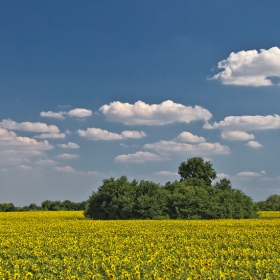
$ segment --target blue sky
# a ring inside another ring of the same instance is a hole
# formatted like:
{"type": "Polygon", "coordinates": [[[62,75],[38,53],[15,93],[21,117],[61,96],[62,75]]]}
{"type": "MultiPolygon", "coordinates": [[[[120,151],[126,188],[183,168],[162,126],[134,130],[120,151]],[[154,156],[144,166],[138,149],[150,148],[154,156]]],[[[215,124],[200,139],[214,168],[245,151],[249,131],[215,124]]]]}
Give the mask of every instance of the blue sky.
{"type": "Polygon", "coordinates": [[[131,179],[143,179],[163,183],[179,179],[177,172],[180,163],[194,156],[201,156],[212,163],[220,178],[225,176],[232,181],[233,187],[241,189],[257,201],[280,192],[280,148],[279,144],[280,128],[280,59],[279,16],[280,4],[276,1],[158,1],[0,1],[0,10],[0,185],[1,191],[0,202],[11,202],[17,205],[40,204],[44,199],[83,201],[102,184],[102,179],[124,175],[131,179]]]}

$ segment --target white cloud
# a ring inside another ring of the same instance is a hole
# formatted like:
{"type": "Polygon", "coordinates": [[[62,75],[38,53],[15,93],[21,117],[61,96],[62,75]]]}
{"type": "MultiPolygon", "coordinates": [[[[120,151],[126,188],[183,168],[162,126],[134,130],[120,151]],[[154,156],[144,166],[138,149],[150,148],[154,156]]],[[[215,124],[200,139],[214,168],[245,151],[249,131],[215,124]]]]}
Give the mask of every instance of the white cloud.
{"type": "Polygon", "coordinates": [[[130,138],[134,138],[137,139],[142,138],[146,136],[145,132],[141,131],[124,131],[120,134],[110,132],[106,130],[103,130],[99,128],[87,128],[87,130],[86,131],[82,130],[78,130],[77,133],[82,137],[92,140],[118,140],[130,138]]]}
{"type": "Polygon", "coordinates": [[[224,173],[217,173],[217,179],[219,180],[225,178],[229,178],[229,175],[224,173]]]}
{"type": "Polygon", "coordinates": [[[119,134],[113,133],[106,130],[103,130],[99,128],[87,128],[87,130],[86,131],[82,130],[78,130],[77,132],[79,135],[79,136],[92,140],[118,140],[123,139],[123,136],[119,134]]]}
{"type": "Polygon", "coordinates": [[[269,86],[274,85],[268,77],[280,77],[280,49],[277,47],[273,47],[267,50],[261,48],[260,52],[256,51],[258,50],[240,51],[236,53],[232,52],[229,57],[223,60],[218,63],[218,69],[222,71],[208,79],[214,79],[218,80],[223,84],[227,85],[250,86],[269,86]]]}
{"type": "Polygon", "coordinates": [[[143,102],[139,101],[134,104],[122,103],[118,101],[102,106],[99,110],[106,116],[107,120],[115,122],[119,122],[123,123],[127,125],[163,125],[170,124],[175,122],[179,122],[188,123],[192,121],[196,121],[200,120],[207,121],[212,117],[212,114],[206,109],[200,106],[193,107],[175,103],[169,100],[163,102],[160,104],[154,104],[150,105],[143,102]]]}
{"type": "Polygon", "coordinates": [[[68,144],[59,144],[57,145],[62,148],[77,149],[81,147],[77,144],[72,142],[68,142],[68,144]]]}
{"type": "Polygon", "coordinates": [[[18,130],[32,132],[36,132],[55,133],[59,133],[59,130],[57,126],[53,125],[46,125],[45,123],[35,122],[37,123],[27,122],[18,123],[14,121],[13,121],[10,119],[5,119],[0,122],[0,127],[3,128],[10,130],[18,130]]]}
{"type": "Polygon", "coordinates": [[[128,148],[130,146],[122,143],[119,145],[122,147],[128,148]]]}
{"type": "Polygon", "coordinates": [[[65,119],[65,117],[63,115],[66,113],[61,111],[59,112],[54,112],[50,111],[46,112],[42,111],[40,114],[41,117],[58,118],[56,119],[65,119]]]}
{"type": "Polygon", "coordinates": [[[63,111],[55,112],[50,111],[46,112],[42,111],[40,114],[41,117],[45,117],[61,119],[65,119],[65,117],[63,116],[67,115],[71,117],[82,118],[88,117],[92,115],[92,111],[87,109],[79,108],[75,108],[77,109],[73,109],[67,112],[63,111]]]}
{"type": "Polygon", "coordinates": [[[259,173],[247,171],[243,171],[245,172],[240,172],[235,175],[239,177],[244,177],[248,178],[257,177],[261,176],[259,173]]]}
{"type": "Polygon", "coordinates": [[[161,171],[154,173],[154,175],[167,176],[178,176],[178,173],[177,172],[165,171],[161,171]]]}
{"type": "Polygon", "coordinates": [[[256,141],[249,141],[249,142],[244,145],[251,147],[252,148],[258,148],[263,147],[263,145],[256,141]]]}
{"type": "Polygon", "coordinates": [[[180,153],[185,153],[197,155],[223,154],[229,154],[230,152],[229,148],[226,146],[224,146],[219,143],[207,143],[207,142],[196,144],[192,144],[180,143],[173,141],[164,141],[162,140],[155,143],[150,144],[146,144],[145,143],[144,148],[154,150],[161,154],[180,153]]]}
{"type": "Polygon", "coordinates": [[[46,134],[42,134],[34,136],[34,138],[43,139],[62,139],[66,137],[67,136],[63,133],[44,133],[46,134]]]}
{"type": "Polygon", "coordinates": [[[139,151],[133,154],[121,155],[120,155],[115,158],[115,161],[118,162],[126,162],[143,163],[149,161],[160,161],[164,159],[154,153],[146,152],[139,151]]]}
{"type": "Polygon", "coordinates": [[[208,129],[218,129],[236,131],[234,130],[241,131],[249,131],[260,130],[275,129],[279,129],[280,127],[280,116],[276,114],[273,117],[272,115],[262,116],[258,115],[254,116],[231,116],[227,117],[222,121],[218,122],[214,122],[213,125],[212,125],[208,123],[203,126],[203,128],[208,129]]]}
{"type": "Polygon", "coordinates": [[[70,166],[65,166],[63,167],[55,167],[55,170],[59,172],[66,173],[70,173],[80,175],[86,175],[93,176],[104,177],[104,174],[98,171],[78,171],[73,168],[70,166]]]}
{"type": "Polygon", "coordinates": [[[141,138],[146,137],[146,133],[142,131],[123,131],[122,134],[123,137],[126,138],[139,138],[137,139],[141,138]]]}
{"type": "Polygon", "coordinates": [[[249,134],[243,131],[226,131],[221,133],[221,137],[224,139],[232,141],[236,141],[239,140],[244,141],[252,139],[254,139],[254,135],[253,134],[249,134]]]}
{"type": "Polygon", "coordinates": [[[2,168],[1,171],[4,172],[8,172],[10,170],[6,168],[2,168]]]}
{"type": "Polygon", "coordinates": [[[69,111],[68,111],[67,115],[71,116],[69,117],[74,117],[81,118],[88,117],[92,115],[92,111],[87,109],[77,108],[69,111]]]}
{"type": "Polygon", "coordinates": [[[262,174],[266,174],[266,171],[262,170],[264,171],[259,172],[262,174]]]}
{"type": "Polygon", "coordinates": [[[6,130],[7,129],[0,128],[0,163],[19,164],[23,162],[28,162],[30,157],[43,155],[47,151],[53,149],[53,146],[49,144],[49,142],[45,140],[40,142],[34,139],[27,137],[23,137],[17,136],[14,132],[6,130]]]}
{"type": "Polygon", "coordinates": [[[81,157],[80,156],[76,154],[70,154],[64,153],[56,156],[58,157],[56,158],[64,159],[68,160],[69,159],[73,159],[81,157]]]}
{"type": "Polygon", "coordinates": [[[19,169],[28,170],[32,170],[32,167],[31,166],[21,165],[17,167],[21,168],[19,169]]]}
{"type": "Polygon", "coordinates": [[[35,160],[35,164],[39,165],[40,166],[47,166],[56,164],[58,162],[48,159],[44,160],[40,159],[36,161],[35,160]]]}
{"type": "Polygon", "coordinates": [[[78,173],[76,170],[69,166],[66,166],[62,167],[55,167],[56,170],[60,172],[73,173],[78,173]]]}
{"type": "Polygon", "coordinates": [[[180,133],[177,137],[173,139],[174,141],[194,143],[198,143],[205,142],[205,138],[204,137],[200,137],[189,132],[184,132],[180,133]]]}

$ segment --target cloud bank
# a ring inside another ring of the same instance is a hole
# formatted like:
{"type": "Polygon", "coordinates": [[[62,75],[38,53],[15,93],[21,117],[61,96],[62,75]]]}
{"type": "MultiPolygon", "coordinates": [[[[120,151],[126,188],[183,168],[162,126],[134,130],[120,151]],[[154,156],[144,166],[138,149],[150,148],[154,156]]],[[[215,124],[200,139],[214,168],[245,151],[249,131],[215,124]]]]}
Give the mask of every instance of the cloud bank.
{"type": "Polygon", "coordinates": [[[28,162],[30,157],[44,155],[46,151],[52,150],[53,146],[49,144],[48,140],[40,141],[40,142],[34,139],[27,137],[22,137],[18,136],[13,132],[6,129],[0,128],[0,164],[15,164],[23,162],[28,162]]]}

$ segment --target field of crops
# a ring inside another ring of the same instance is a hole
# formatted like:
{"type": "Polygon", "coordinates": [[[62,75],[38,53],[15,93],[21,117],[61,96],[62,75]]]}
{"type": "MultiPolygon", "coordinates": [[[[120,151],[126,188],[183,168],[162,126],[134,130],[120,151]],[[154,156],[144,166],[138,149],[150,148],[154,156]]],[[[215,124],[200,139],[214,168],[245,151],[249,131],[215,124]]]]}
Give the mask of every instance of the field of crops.
{"type": "Polygon", "coordinates": [[[180,221],[95,221],[84,219],[82,212],[25,212],[23,213],[0,213],[0,279],[280,279],[280,217],[279,212],[262,213],[263,219],[247,220],[180,221]]]}

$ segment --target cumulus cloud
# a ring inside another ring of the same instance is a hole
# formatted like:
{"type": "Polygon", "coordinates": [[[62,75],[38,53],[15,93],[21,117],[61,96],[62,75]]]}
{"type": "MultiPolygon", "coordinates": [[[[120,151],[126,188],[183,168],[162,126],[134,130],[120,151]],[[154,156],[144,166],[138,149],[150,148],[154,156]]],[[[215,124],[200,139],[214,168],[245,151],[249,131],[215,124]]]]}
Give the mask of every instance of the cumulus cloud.
{"type": "Polygon", "coordinates": [[[175,103],[171,100],[167,100],[159,104],[154,104],[150,105],[143,102],[139,101],[134,104],[124,103],[117,101],[103,106],[99,109],[105,116],[107,120],[115,122],[119,122],[123,123],[127,125],[163,125],[170,124],[175,122],[179,122],[188,123],[192,121],[196,121],[200,120],[207,121],[213,116],[207,109],[199,106],[190,107],[192,106],[185,106],[181,104],[175,103]]]}
{"type": "Polygon", "coordinates": [[[177,137],[173,139],[175,141],[191,143],[198,143],[205,142],[205,138],[204,137],[200,137],[189,132],[184,132],[180,133],[177,137]]]}
{"type": "Polygon", "coordinates": [[[78,108],[74,109],[73,109],[67,112],[65,111],[54,112],[50,111],[46,112],[42,111],[40,114],[41,117],[45,117],[61,119],[65,119],[66,114],[67,115],[71,117],[82,118],[88,117],[92,115],[92,111],[88,109],[78,108]]]}
{"type": "Polygon", "coordinates": [[[87,128],[87,130],[86,131],[82,130],[78,130],[77,133],[82,137],[92,140],[118,140],[130,138],[134,138],[137,139],[142,138],[146,136],[145,132],[141,131],[124,131],[120,134],[115,133],[107,131],[108,130],[103,130],[99,128],[87,128]]]}
{"type": "Polygon", "coordinates": [[[231,116],[227,117],[222,121],[218,122],[214,122],[212,125],[208,123],[204,124],[203,128],[208,129],[218,129],[234,131],[249,131],[260,130],[275,129],[279,129],[280,127],[280,116],[276,114],[275,115],[259,116],[261,115],[251,116],[231,116]]]}
{"type": "Polygon", "coordinates": [[[106,130],[103,130],[99,128],[87,128],[87,130],[86,131],[82,130],[78,130],[77,132],[79,135],[80,136],[86,138],[90,140],[118,140],[123,139],[123,136],[119,134],[110,132],[106,130]]]}
{"type": "Polygon", "coordinates": [[[62,139],[66,137],[67,136],[63,133],[44,133],[46,134],[42,134],[34,136],[34,138],[43,139],[62,139]]]}
{"type": "Polygon", "coordinates": [[[58,157],[56,158],[64,159],[68,160],[69,159],[73,159],[81,157],[80,156],[76,154],[70,154],[64,153],[56,156],[58,157]]]}
{"type": "Polygon", "coordinates": [[[63,167],[55,167],[55,170],[59,172],[66,173],[68,173],[80,175],[84,175],[95,176],[104,177],[104,174],[98,171],[78,171],[73,168],[70,166],[65,166],[63,167]]]}
{"type": "Polygon", "coordinates": [[[123,137],[126,138],[137,138],[137,139],[141,138],[146,137],[146,133],[142,131],[123,131],[122,134],[123,137]]]}
{"type": "Polygon", "coordinates": [[[35,132],[54,133],[59,133],[59,130],[57,126],[53,125],[46,125],[48,124],[38,122],[34,123],[30,122],[26,122],[18,123],[10,119],[5,119],[0,122],[0,127],[3,128],[10,130],[18,130],[31,132],[35,132]]]}
{"type": "Polygon", "coordinates": [[[151,144],[146,144],[145,143],[144,148],[154,150],[161,154],[180,153],[184,153],[194,155],[200,155],[221,154],[229,154],[230,152],[229,148],[226,146],[224,146],[219,143],[208,143],[206,142],[197,144],[193,144],[179,143],[175,141],[166,141],[162,140],[151,144]]]}
{"type": "Polygon", "coordinates": [[[76,170],[69,166],[66,166],[62,167],[55,167],[56,170],[60,172],[73,173],[78,173],[76,170]]]}
{"type": "Polygon", "coordinates": [[[117,162],[128,162],[139,163],[143,163],[149,161],[160,161],[164,159],[154,153],[139,151],[133,154],[121,155],[117,156],[114,160],[117,162]]]}
{"type": "Polygon", "coordinates": [[[0,128],[0,163],[18,164],[22,162],[28,162],[30,157],[44,155],[45,152],[53,149],[53,146],[49,144],[47,140],[42,141],[38,141],[34,139],[27,137],[22,137],[18,136],[13,132],[6,129],[0,128]]]}
{"type": "Polygon", "coordinates": [[[87,109],[79,108],[78,108],[68,111],[67,115],[71,117],[83,118],[88,117],[92,115],[92,111],[87,109]]]}
{"type": "Polygon", "coordinates": [[[280,77],[280,49],[277,47],[273,47],[267,50],[261,49],[259,53],[257,50],[240,51],[236,53],[232,52],[229,57],[223,60],[218,63],[217,68],[222,71],[212,77],[207,79],[212,79],[219,80],[222,84],[226,85],[249,86],[269,86],[273,85],[272,80],[271,82],[270,77],[280,77]]]}
{"type": "Polygon", "coordinates": [[[236,141],[239,140],[244,141],[252,139],[254,139],[254,135],[253,134],[249,134],[243,131],[226,131],[221,133],[221,137],[224,139],[232,141],[236,141]]]}
{"type": "Polygon", "coordinates": [[[263,145],[256,141],[249,141],[249,142],[244,145],[251,147],[252,148],[258,148],[263,147],[263,145]]]}
{"type": "Polygon", "coordinates": [[[25,165],[24,165],[17,166],[21,169],[26,170],[32,170],[32,167],[30,166],[25,165]]]}
{"type": "Polygon", "coordinates": [[[261,176],[260,173],[253,172],[247,171],[243,171],[245,172],[240,172],[235,175],[239,177],[244,177],[248,178],[257,177],[261,176]]]}
{"type": "Polygon", "coordinates": [[[154,175],[167,176],[178,176],[178,173],[177,172],[165,171],[161,171],[154,173],[154,175]]]}
{"type": "Polygon", "coordinates": [[[56,164],[58,162],[49,159],[45,159],[45,160],[40,159],[36,161],[35,160],[35,164],[41,166],[47,166],[56,164]]]}
{"type": "Polygon", "coordinates": [[[41,117],[46,117],[60,119],[65,119],[65,117],[63,115],[66,113],[61,111],[59,112],[54,112],[50,111],[46,112],[42,111],[40,114],[41,117]]]}
{"type": "Polygon", "coordinates": [[[77,149],[81,147],[77,144],[72,142],[68,142],[67,144],[59,144],[57,145],[62,148],[77,149]]]}

